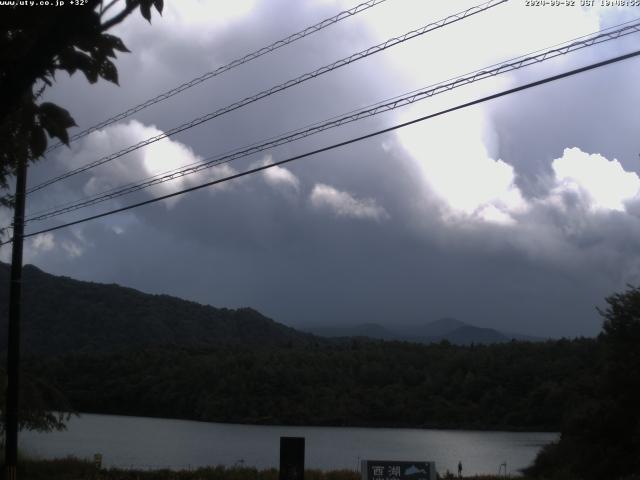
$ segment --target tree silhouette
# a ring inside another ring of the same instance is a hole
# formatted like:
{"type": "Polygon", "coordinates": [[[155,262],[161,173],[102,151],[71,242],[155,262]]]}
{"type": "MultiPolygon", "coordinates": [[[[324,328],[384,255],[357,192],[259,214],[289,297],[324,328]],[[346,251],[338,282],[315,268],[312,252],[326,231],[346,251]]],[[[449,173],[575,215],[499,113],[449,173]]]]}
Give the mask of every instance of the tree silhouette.
{"type": "MultiPolygon", "coordinates": [[[[90,83],[94,83],[100,78],[118,84],[118,71],[113,62],[117,52],[129,52],[121,39],[106,32],[121,22],[137,8],[149,22],[153,6],[161,13],[164,0],[83,0],[83,4],[58,7],[1,6],[0,24],[3,28],[0,32],[0,192],[7,189],[9,179],[15,175],[19,162],[31,162],[41,157],[47,148],[48,138],[56,138],[66,144],[70,141],[67,130],[76,125],[68,110],[49,102],[39,102],[42,93],[55,79],[55,73],[61,70],[71,74],[81,71],[90,83]]],[[[0,196],[0,206],[12,206],[12,196],[6,193],[0,196]]]]}
{"type": "MultiPolygon", "coordinates": [[[[38,376],[23,371],[20,389],[21,407],[18,427],[22,430],[33,430],[45,432],[65,429],[65,422],[72,416],[73,409],[64,393],[50,382],[38,376]]],[[[0,405],[5,405],[4,389],[0,389],[0,405]]],[[[0,425],[0,434],[4,434],[4,421],[0,425]]],[[[5,377],[6,373],[4,369],[0,369],[0,377],[5,377]]]]}
{"type": "MultiPolygon", "coordinates": [[[[0,23],[3,28],[0,32],[0,192],[7,189],[9,179],[17,173],[18,168],[41,157],[47,148],[48,138],[56,138],[65,144],[69,143],[68,129],[76,124],[67,110],[50,102],[38,102],[47,87],[52,85],[57,71],[64,70],[71,76],[78,71],[82,72],[90,83],[95,83],[100,78],[118,84],[118,72],[113,62],[117,52],[128,52],[121,39],[106,32],[121,22],[137,8],[149,22],[153,6],[161,13],[164,0],[82,0],[72,2],[68,1],[66,6],[18,4],[13,6],[5,5],[0,6],[0,23]]],[[[20,414],[17,420],[21,426],[42,429],[60,428],[65,417],[49,414],[44,407],[48,397],[60,398],[55,389],[39,380],[23,382],[20,414]]],[[[14,197],[6,193],[0,195],[0,206],[12,206],[14,197]]],[[[14,418],[11,407],[7,407],[7,429],[15,432],[15,424],[8,419],[14,418]]],[[[9,366],[9,384],[6,395],[16,403],[16,397],[11,395],[11,378],[18,379],[9,366]]],[[[9,364],[18,365],[18,354],[12,356],[9,349],[9,364]]]]}
{"type": "Polygon", "coordinates": [[[614,480],[640,475],[640,288],[630,287],[626,292],[612,295],[606,299],[607,308],[600,312],[604,319],[603,330],[598,339],[601,351],[601,358],[597,376],[585,386],[590,390],[586,401],[576,407],[574,411],[567,419],[561,433],[561,441],[543,449],[529,473],[547,478],[575,477],[590,480],[606,478],[614,480]]]}

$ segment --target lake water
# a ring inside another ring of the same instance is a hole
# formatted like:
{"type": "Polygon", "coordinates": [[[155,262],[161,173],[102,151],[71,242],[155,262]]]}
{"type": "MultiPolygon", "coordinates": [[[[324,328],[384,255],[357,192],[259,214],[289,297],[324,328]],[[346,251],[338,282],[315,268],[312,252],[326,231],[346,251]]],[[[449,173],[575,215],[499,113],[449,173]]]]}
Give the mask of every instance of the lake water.
{"type": "Polygon", "coordinates": [[[496,432],[422,429],[258,426],[198,422],[164,419],[84,414],[69,421],[67,431],[44,434],[29,432],[20,433],[20,447],[29,454],[43,458],[53,458],[73,455],[82,458],[92,458],[95,453],[103,453],[103,465],[107,467],[164,468],[178,469],[212,465],[232,466],[238,464],[260,468],[278,467],[279,458],[279,436],[302,436],[306,438],[305,467],[321,469],[359,469],[359,459],[398,460],[434,460],[438,472],[457,471],[458,461],[462,461],[464,474],[496,474],[502,463],[506,462],[508,472],[515,476],[519,470],[530,464],[541,447],[557,439],[557,434],[533,432],[496,432]]]}

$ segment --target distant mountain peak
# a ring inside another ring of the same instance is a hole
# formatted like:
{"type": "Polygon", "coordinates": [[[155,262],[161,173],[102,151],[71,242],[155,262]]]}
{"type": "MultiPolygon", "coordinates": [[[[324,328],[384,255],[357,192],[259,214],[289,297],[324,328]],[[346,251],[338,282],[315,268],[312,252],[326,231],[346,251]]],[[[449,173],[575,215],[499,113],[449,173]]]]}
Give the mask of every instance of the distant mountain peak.
{"type": "Polygon", "coordinates": [[[475,326],[451,317],[444,317],[439,319],[420,323],[406,324],[397,324],[386,326],[375,323],[366,323],[355,325],[342,326],[334,325],[312,327],[305,330],[317,335],[328,337],[368,337],[374,339],[405,341],[420,343],[431,343],[446,340],[452,343],[461,345],[474,343],[481,344],[500,343],[515,339],[535,341],[535,337],[527,337],[520,335],[509,334],[490,328],[475,326]]]}
{"type": "Polygon", "coordinates": [[[444,317],[436,320],[430,321],[423,325],[423,332],[428,332],[428,336],[439,336],[444,335],[457,329],[461,327],[467,326],[467,324],[457,319],[450,317],[444,317]]]}

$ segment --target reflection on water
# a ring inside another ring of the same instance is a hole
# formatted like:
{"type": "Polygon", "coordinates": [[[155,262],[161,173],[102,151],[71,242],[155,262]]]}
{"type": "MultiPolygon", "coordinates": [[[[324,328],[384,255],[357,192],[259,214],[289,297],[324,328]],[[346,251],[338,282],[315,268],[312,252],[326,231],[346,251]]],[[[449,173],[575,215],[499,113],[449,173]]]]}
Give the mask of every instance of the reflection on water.
{"type": "Polygon", "coordinates": [[[197,422],[163,419],[83,414],[80,418],[71,418],[67,431],[44,434],[28,432],[21,434],[20,447],[30,454],[45,458],[61,457],[69,455],[90,459],[96,453],[103,453],[105,466],[148,468],[166,467],[176,469],[213,465],[231,466],[238,464],[260,468],[277,467],[279,459],[279,436],[304,436],[306,440],[306,468],[359,470],[359,459],[408,460],[434,460],[439,472],[457,471],[458,460],[462,462],[465,475],[497,473],[500,465],[506,462],[508,471],[512,474],[530,464],[540,447],[558,438],[556,433],[520,432],[493,432],[389,428],[379,429],[339,427],[305,427],[259,426],[197,422]]]}

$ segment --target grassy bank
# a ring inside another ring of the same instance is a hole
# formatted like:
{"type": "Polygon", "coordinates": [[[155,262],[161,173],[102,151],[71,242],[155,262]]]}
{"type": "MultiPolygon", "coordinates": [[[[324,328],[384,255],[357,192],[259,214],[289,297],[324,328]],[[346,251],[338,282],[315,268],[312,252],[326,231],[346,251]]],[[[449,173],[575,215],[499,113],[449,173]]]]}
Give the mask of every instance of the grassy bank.
{"type": "MultiPolygon", "coordinates": [[[[258,470],[254,468],[236,468],[214,467],[178,471],[164,470],[145,470],[99,469],[91,461],[81,460],[73,458],[51,460],[26,460],[21,463],[19,474],[19,478],[29,480],[278,480],[278,469],[258,470]]],[[[305,470],[305,480],[359,480],[360,476],[358,472],[347,470],[324,471],[316,470],[305,470]]],[[[467,480],[499,480],[496,476],[463,477],[467,480]]]]}
{"type": "MultiPolygon", "coordinates": [[[[190,480],[278,480],[278,469],[259,470],[245,467],[239,468],[211,467],[177,471],[169,470],[142,470],[113,468],[109,469],[98,469],[93,462],[70,457],[70,458],[50,460],[25,460],[20,467],[20,478],[31,480],[190,480]]],[[[306,470],[305,475],[305,480],[359,480],[359,473],[347,470],[339,470],[326,472],[317,470],[306,470]]]]}

